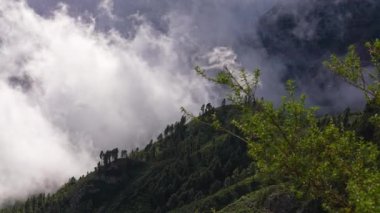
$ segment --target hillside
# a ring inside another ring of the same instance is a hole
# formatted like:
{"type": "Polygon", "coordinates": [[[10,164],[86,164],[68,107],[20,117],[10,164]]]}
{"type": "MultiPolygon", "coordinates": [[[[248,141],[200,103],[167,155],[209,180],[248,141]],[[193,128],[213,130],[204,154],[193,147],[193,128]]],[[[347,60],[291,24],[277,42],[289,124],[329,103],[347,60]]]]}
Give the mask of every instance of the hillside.
{"type": "MultiPolygon", "coordinates": [[[[263,187],[251,177],[255,172],[254,162],[248,157],[246,144],[233,137],[198,122],[185,123],[185,118],[178,122],[169,126],[156,142],[148,144],[143,150],[134,150],[125,157],[116,159],[108,165],[102,165],[90,173],[77,179],[73,178],[54,194],[50,195],[41,194],[30,198],[26,202],[1,211],[6,212],[165,212],[169,211],[176,212],[209,212],[213,209],[219,210],[234,202],[244,195],[254,192],[263,187]]],[[[301,204],[296,201],[294,197],[290,197],[286,194],[280,194],[276,198],[278,190],[272,190],[266,194],[273,194],[271,198],[265,201],[266,205],[284,205],[280,202],[294,202],[293,208],[301,208],[301,204]]],[[[238,110],[231,106],[225,106],[215,110],[226,126],[230,121],[239,114],[238,110]]],[[[209,106],[201,117],[207,120],[214,108],[209,106]]],[[[274,208],[283,208],[278,206],[274,208]]]]}
{"type": "MultiPolygon", "coordinates": [[[[321,212],[322,208],[318,200],[300,200],[287,190],[279,185],[262,184],[253,178],[256,171],[254,162],[247,154],[247,148],[245,143],[223,132],[214,129],[200,122],[194,121],[187,123],[184,116],[180,121],[168,126],[163,134],[159,135],[157,141],[149,144],[142,150],[134,150],[126,156],[115,159],[107,165],[99,165],[94,171],[78,179],[72,178],[63,187],[53,194],[42,194],[31,197],[24,203],[19,203],[0,212],[4,213],[11,212],[150,212],[211,212],[215,210],[222,212],[293,212],[297,210],[301,212],[321,212]]],[[[347,111],[335,117],[325,116],[320,118],[320,124],[332,118],[337,123],[344,121],[346,126],[361,131],[371,110],[369,108],[364,114],[358,113],[351,114],[347,111]]],[[[207,121],[214,112],[226,127],[234,129],[229,123],[240,114],[239,110],[232,106],[223,106],[217,109],[207,105],[200,118],[207,121]]],[[[365,137],[373,138],[373,132],[365,132],[365,137]]]]}

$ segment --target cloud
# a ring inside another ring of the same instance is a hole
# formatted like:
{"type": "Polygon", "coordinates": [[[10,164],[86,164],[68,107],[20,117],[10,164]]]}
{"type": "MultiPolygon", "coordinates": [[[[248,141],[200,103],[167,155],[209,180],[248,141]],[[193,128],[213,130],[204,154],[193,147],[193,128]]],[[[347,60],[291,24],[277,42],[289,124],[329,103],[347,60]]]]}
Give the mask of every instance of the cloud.
{"type": "Polygon", "coordinates": [[[53,191],[58,184],[62,184],[71,175],[78,175],[85,171],[94,163],[89,154],[80,147],[70,144],[67,134],[50,123],[46,118],[42,109],[20,91],[15,90],[10,88],[5,82],[0,82],[0,112],[2,116],[0,123],[1,132],[0,133],[0,194],[1,199],[0,204],[8,200],[27,196],[32,192],[53,191]]]}
{"type": "Polygon", "coordinates": [[[227,47],[215,47],[213,50],[205,55],[204,58],[207,59],[207,64],[209,64],[209,66],[202,66],[206,69],[222,69],[225,67],[227,67],[231,69],[240,69],[238,68],[242,66],[237,63],[237,56],[234,52],[234,51],[227,47]]]}
{"type": "Polygon", "coordinates": [[[82,174],[94,167],[98,150],[116,147],[129,149],[146,143],[170,122],[175,121],[180,115],[179,107],[184,106],[194,111],[200,104],[209,100],[209,95],[206,91],[204,83],[194,76],[191,66],[182,63],[180,50],[176,48],[174,40],[151,27],[140,17],[139,25],[135,26],[136,31],[135,36],[126,39],[117,32],[112,30],[106,33],[95,31],[95,22],[84,22],[79,18],[69,17],[64,6],[47,18],[38,15],[22,1],[2,1],[0,5],[0,65],[2,69],[0,73],[0,113],[2,117],[0,124],[0,204],[10,199],[24,198],[29,194],[42,191],[51,191],[72,176],[82,174]]]}
{"type": "MultiPolygon", "coordinates": [[[[7,156],[0,164],[0,203],[9,198],[22,197],[29,193],[52,190],[70,176],[81,174],[95,166],[96,152],[102,149],[117,147],[130,149],[145,144],[169,123],[174,121],[180,116],[179,107],[183,106],[194,112],[205,102],[218,103],[224,94],[220,87],[215,87],[194,75],[193,67],[198,64],[210,69],[226,65],[252,70],[256,68],[262,68],[262,85],[257,95],[276,101],[284,93],[283,82],[287,77],[308,76],[312,78],[299,78],[300,88],[310,92],[315,103],[322,103],[329,108],[333,105],[338,108],[360,102],[360,96],[354,89],[345,86],[320,69],[320,59],[336,47],[315,45],[331,33],[346,26],[338,23],[349,23],[345,35],[359,36],[355,30],[359,26],[360,35],[378,35],[377,27],[368,28],[370,33],[366,33],[367,25],[350,25],[351,21],[344,21],[345,9],[338,10],[343,13],[336,23],[332,15],[340,4],[341,8],[359,8],[358,12],[346,12],[353,17],[348,20],[358,20],[363,11],[371,11],[368,15],[369,25],[378,26],[371,18],[376,16],[376,9],[367,10],[372,4],[357,4],[352,1],[334,1],[334,7],[330,7],[329,1],[308,1],[292,0],[287,1],[275,0],[224,0],[214,1],[192,0],[133,1],[119,0],[23,0],[13,1],[0,1],[0,87],[3,94],[0,98],[0,113],[4,115],[11,111],[18,116],[7,116],[1,125],[0,155],[7,156]],[[41,162],[47,146],[52,147],[51,153],[62,153],[54,156],[53,163],[41,162]],[[11,192],[8,186],[17,185],[25,190],[11,192]],[[340,99],[337,105],[328,101],[340,99]],[[27,153],[39,153],[37,158],[27,153]],[[21,162],[28,162],[28,170],[21,162]],[[54,167],[63,164],[59,171],[54,167]],[[308,65],[314,69],[302,69],[308,65]],[[339,3],[348,2],[349,7],[339,3]]],[[[347,42],[352,40],[347,36],[347,42]]]]}
{"type": "Polygon", "coordinates": [[[113,0],[101,0],[101,1],[98,6],[98,7],[101,11],[105,13],[106,16],[113,20],[117,19],[117,17],[113,14],[113,10],[114,6],[113,0]]]}
{"type": "MultiPolygon", "coordinates": [[[[68,11],[73,17],[85,16],[89,13],[96,21],[95,27],[100,31],[117,30],[123,37],[129,37],[136,34],[133,28],[134,21],[128,18],[137,12],[156,30],[170,37],[181,52],[184,63],[198,65],[198,59],[216,47],[227,47],[234,51],[240,64],[249,70],[254,69],[258,67],[262,69],[263,86],[259,94],[273,100],[277,100],[283,93],[283,85],[285,80],[291,78],[298,82],[300,90],[310,94],[313,104],[321,105],[325,108],[334,107],[340,108],[340,103],[334,106],[334,95],[330,96],[331,92],[327,88],[334,83],[334,91],[345,90],[347,85],[340,81],[320,65],[333,52],[343,55],[347,46],[353,43],[359,43],[376,38],[380,31],[377,23],[380,5],[379,1],[369,0],[358,1],[340,0],[247,0],[239,0],[233,1],[225,0],[215,1],[193,0],[170,0],[154,1],[144,0],[140,1],[112,0],[112,15],[118,19],[112,20],[98,12],[99,6],[106,5],[104,0],[61,0],[71,6],[68,11]]],[[[46,6],[37,0],[27,0],[38,11],[43,14],[55,7],[60,0],[49,0],[49,9],[40,9],[46,6]]],[[[350,105],[354,103],[362,103],[362,99],[347,93],[343,99],[348,101],[341,105],[350,105]]]]}

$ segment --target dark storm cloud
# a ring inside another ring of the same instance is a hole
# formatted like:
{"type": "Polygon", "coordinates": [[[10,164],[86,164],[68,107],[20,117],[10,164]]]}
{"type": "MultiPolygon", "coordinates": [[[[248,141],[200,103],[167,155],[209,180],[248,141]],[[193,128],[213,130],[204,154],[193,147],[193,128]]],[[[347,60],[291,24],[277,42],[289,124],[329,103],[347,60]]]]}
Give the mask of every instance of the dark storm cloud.
{"type": "Polygon", "coordinates": [[[328,0],[308,0],[306,1],[301,1],[294,5],[291,5],[284,2],[277,5],[261,17],[258,25],[260,40],[270,56],[281,58],[281,60],[286,67],[282,73],[282,79],[295,79],[303,91],[310,95],[312,103],[322,106],[325,111],[331,111],[340,110],[347,106],[353,106],[357,108],[363,105],[363,98],[360,93],[340,80],[322,66],[322,61],[328,59],[331,53],[337,53],[341,55],[346,51],[348,46],[352,44],[358,45],[363,52],[363,45],[365,41],[371,40],[380,37],[380,13],[378,13],[380,6],[380,2],[371,0],[339,0],[334,1],[328,0]]]}

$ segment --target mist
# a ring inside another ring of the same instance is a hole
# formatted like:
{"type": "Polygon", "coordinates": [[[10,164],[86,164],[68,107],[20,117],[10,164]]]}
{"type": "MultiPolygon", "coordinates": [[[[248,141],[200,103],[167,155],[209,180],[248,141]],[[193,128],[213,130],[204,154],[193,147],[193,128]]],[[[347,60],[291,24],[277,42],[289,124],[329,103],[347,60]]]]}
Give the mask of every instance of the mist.
{"type": "Polygon", "coordinates": [[[83,21],[79,18],[70,17],[65,6],[60,6],[49,18],[39,16],[23,2],[0,2],[1,17],[0,22],[1,57],[0,89],[0,111],[3,117],[0,123],[1,132],[0,137],[0,202],[22,198],[33,193],[44,192],[51,192],[72,176],[78,176],[91,170],[96,164],[96,159],[100,150],[115,147],[128,150],[147,143],[150,138],[154,138],[169,122],[173,122],[180,117],[179,107],[184,106],[192,110],[198,108],[200,104],[209,100],[206,86],[191,73],[184,79],[183,75],[176,71],[191,68],[181,63],[181,57],[173,39],[155,30],[139,16],[132,17],[140,23],[135,26],[135,35],[130,38],[125,38],[115,31],[104,33],[95,30],[95,23],[83,21]]]}
{"type": "MultiPolygon", "coordinates": [[[[329,15],[319,17],[310,15],[315,9],[342,4],[348,1],[326,1],[322,4],[312,0],[302,4],[298,1],[264,0],[226,0],[212,1],[190,0],[137,1],[115,0],[45,0],[5,0],[0,3],[0,111],[3,118],[0,122],[0,204],[25,198],[31,194],[42,192],[53,192],[70,177],[84,174],[96,165],[99,151],[116,147],[128,150],[145,145],[169,124],[179,119],[181,106],[196,113],[202,104],[210,102],[217,106],[223,98],[224,91],[195,75],[194,68],[197,64],[209,70],[226,66],[236,69],[245,68],[249,70],[262,68],[262,80],[258,95],[274,101],[284,94],[284,81],[289,78],[296,79],[301,92],[307,92],[311,98],[311,104],[321,106],[326,112],[340,110],[347,106],[363,107],[363,98],[357,90],[344,84],[321,67],[321,61],[333,52],[343,53],[346,44],[363,41],[378,35],[377,29],[373,29],[367,37],[347,38],[337,46],[331,44],[316,48],[308,43],[318,42],[325,31],[329,32],[330,26],[322,29],[318,27],[329,15]],[[283,17],[290,17],[291,25],[287,25],[283,17]],[[300,60],[301,56],[306,58],[307,62],[300,60]]],[[[337,23],[349,23],[343,17],[337,23]]],[[[373,23],[363,23],[362,30],[373,23]]],[[[368,0],[369,6],[380,5],[368,0]]],[[[342,33],[349,34],[342,25],[342,33]]]]}

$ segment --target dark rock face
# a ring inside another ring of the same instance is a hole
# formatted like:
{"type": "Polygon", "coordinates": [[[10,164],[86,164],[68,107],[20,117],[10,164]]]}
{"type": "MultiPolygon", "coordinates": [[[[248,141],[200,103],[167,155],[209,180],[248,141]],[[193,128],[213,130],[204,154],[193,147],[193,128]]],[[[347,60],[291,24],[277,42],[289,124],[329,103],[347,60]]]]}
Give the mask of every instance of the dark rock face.
{"type": "MultiPolygon", "coordinates": [[[[305,87],[306,93],[313,94],[320,92],[322,94],[326,92],[328,83],[331,87],[336,87],[337,80],[323,68],[322,61],[327,59],[332,53],[343,54],[349,45],[354,44],[358,45],[359,52],[365,52],[363,46],[363,42],[380,37],[380,1],[368,0],[306,0],[280,4],[268,11],[260,20],[258,30],[258,35],[264,47],[267,51],[269,55],[281,58],[285,63],[286,67],[286,71],[282,78],[285,82],[286,79],[294,79],[298,82],[307,82],[305,87]]],[[[328,105],[330,101],[321,99],[315,102],[324,105],[328,105]]]]}

